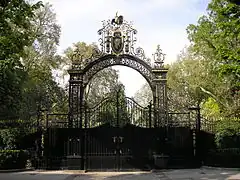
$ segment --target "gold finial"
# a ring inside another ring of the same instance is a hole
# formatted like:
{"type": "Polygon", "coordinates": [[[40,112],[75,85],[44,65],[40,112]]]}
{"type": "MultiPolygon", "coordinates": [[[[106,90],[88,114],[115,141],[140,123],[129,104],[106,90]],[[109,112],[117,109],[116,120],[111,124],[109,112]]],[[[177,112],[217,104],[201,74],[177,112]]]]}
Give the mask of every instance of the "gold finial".
{"type": "Polygon", "coordinates": [[[163,67],[164,62],[165,58],[165,55],[167,54],[162,53],[162,48],[161,50],[160,45],[157,45],[157,47],[156,51],[153,55],[154,59],[154,63],[158,65],[159,67],[163,67]]]}

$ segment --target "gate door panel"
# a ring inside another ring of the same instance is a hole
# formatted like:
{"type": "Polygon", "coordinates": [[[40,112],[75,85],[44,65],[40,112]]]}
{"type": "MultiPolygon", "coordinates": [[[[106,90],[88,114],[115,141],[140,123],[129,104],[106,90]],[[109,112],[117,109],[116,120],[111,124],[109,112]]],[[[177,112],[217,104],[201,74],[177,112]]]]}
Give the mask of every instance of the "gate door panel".
{"type": "Polygon", "coordinates": [[[116,136],[114,130],[114,129],[107,125],[105,125],[94,128],[87,129],[87,139],[86,137],[87,143],[86,155],[87,157],[87,168],[92,170],[97,169],[115,169],[117,168],[116,159],[116,154],[117,154],[116,150],[116,146],[114,142],[114,137],[116,136]]]}
{"type": "Polygon", "coordinates": [[[138,104],[131,98],[122,98],[117,94],[115,101],[107,98],[94,107],[92,108],[88,108],[86,117],[87,117],[86,139],[87,149],[86,147],[87,169],[116,169],[114,170],[143,168],[146,163],[147,165],[147,160],[143,160],[148,158],[148,152],[151,145],[151,140],[155,139],[150,134],[151,130],[148,127],[151,122],[151,118],[149,109],[143,107],[138,104]],[[152,139],[147,139],[148,136],[152,139]]]}
{"type": "Polygon", "coordinates": [[[164,137],[164,129],[158,128],[142,128],[129,124],[125,125],[127,126],[121,127],[112,127],[108,125],[104,125],[96,128],[87,129],[87,150],[86,154],[87,158],[87,170],[101,170],[112,169],[116,170],[137,169],[145,170],[149,169],[153,166],[153,162],[152,157],[153,153],[159,153],[163,151],[164,143],[162,138],[164,137]]]}

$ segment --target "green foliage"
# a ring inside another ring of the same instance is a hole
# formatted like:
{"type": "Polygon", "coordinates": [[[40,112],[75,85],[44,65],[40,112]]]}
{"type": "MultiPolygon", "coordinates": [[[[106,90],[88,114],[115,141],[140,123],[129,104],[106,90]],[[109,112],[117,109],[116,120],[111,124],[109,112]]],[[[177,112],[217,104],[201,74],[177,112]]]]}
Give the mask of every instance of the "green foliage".
{"type": "Polygon", "coordinates": [[[38,9],[41,5],[41,2],[32,5],[23,0],[14,0],[10,1],[6,1],[0,4],[0,102],[1,100],[0,108],[0,119],[9,118],[15,118],[19,115],[18,111],[20,110],[19,105],[21,101],[22,95],[22,88],[23,84],[26,74],[21,63],[20,58],[24,56],[24,47],[31,45],[34,39],[31,35],[32,35],[31,21],[34,17],[34,10],[38,9]]]}
{"type": "Polygon", "coordinates": [[[141,89],[136,92],[134,96],[134,98],[141,106],[145,106],[149,105],[150,101],[154,100],[153,99],[153,95],[150,87],[148,83],[145,83],[141,88],[141,89]]]}
{"type": "Polygon", "coordinates": [[[114,126],[116,125],[117,121],[118,118],[119,120],[119,124],[125,124],[129,122],[129,113],[127,109],[127,102],[125,93],[125,89],[123,84],[118,84],[111,92],[106,95],[107,98],[106,98],[96,105],[96,108],[94,108],[94,113],[93,111],[90,115],[90,122],[92,126],[96,125],[93,123],[103,124],[108,123],[114,126]]]}
{"type": "MultiPolygon", "coordinates": [[[[216,130],[216,142],[219,148],[239,148],[239,139],[240,125],[239,121],[240,109],[239,102],[240,96],[239,92],[240,84],[239,85],[240,74],[240,6],[233,2],[222,0],[213,0],[208,4],[207,15],[200,17],[196,25],[190,24],[187,28],[188,37],[191,42],[191,44],[187,51],[179,56],[179,60],[171,65],[168,75],[169,98],[175,102],[169,104],[169,106],[174,105],[177,109],[191,105],[200,104],[202,116],[211,122],[217,123],[216,130]]],[[[224,157],[232,157],[225,154],[224,157]]]]}
{"type": "Polygon", "coordinates": [[[201,105],[206,101],[213,91],[218,82],[219,81],[212,81],[216,79],[215,75],[212,71],[208,61],[203,60],[201,57],[194,55],[193,50],[192,52],[192,46],[188,47],[179,55],[178,60],[170,65],[167,79],[169,104],[169,110],[174,112],[179,111],[185,111],[191,106],[201,105]]]}
{"type": "Polygon", "coordinates": [[[21,169],[25,168],[27,161],[28,156],[26,151],[20,150],[0,150],[0,169],[21,169]]]}
{"type": "Polygon", "coordinates": [[[219,119],[217,118],[221,117],[219,104],[217,102],[214,98],[210,97],[202,104],[202,112],[201,110],[202,115],[208,119],[219,119]]]}
{"type": "Polygon", "coordinates": [[[187,31],[188,31],[189,39],[192,43],[194,48],[194,51],[202,56],[206,59],[211,59],[216,67],[218,74],[226,79],[231,82],[231,88],[236,88],[239,90],[240,85],[239,81],[240,75],[240,19],[240,6],[225,0],[213,0],[209,3],[208,10],[208,14],[199,18],[197,26],[192,24],[188,26],[187,31]]]}
{"type": "Polygon", "coordinates": [[[229,148],[225,149],[221,149],[213,150],[208,153],[208,157],[205,162],[205,165],[210,166],[214,166],[232,168],[239,168],[240,156],[240,149],[238,148],[229,148]]]}
{"type": "MultiPolygon", "coordinates": [[[[119,78],[116,70],[110,67],[108,67],[96,73],[87,86],[85,92],[85,99],[88,103],[89,106],[93,106],[100,102],[104,97],[108,97],[106,96],[113,91],[118,84],[118,78],[119,78]]],[[[73,47],[66,48],[65,52],[66,58],[64,59],[65,61],[65,65],[69,65],[72,63],[80,63],[84,66],[86,62],[85,60],[93,56],[94,57],[96,52],[98,51],[97,47],[94,43],[89,45],[83,42],[78,42],[73,45],[73,47]]]]}
{"type": "MultiPolygon", "coordinates": [[[[54,13],[50,4],[46,3],[43,7],[41,3],[31,4],[23,0],[13,0],[8,2],[4,7],[0,7],[1,15],[0,19],[1,27],[5,30],[0,32],[1,35],[0,40],[0,84],[0,117],[1,121],[0,142],[1,149],[15,149],[21,147],[26,136],[32,132],[31,125],[38,120],[38,116],[44,120],[45,118],[43,110],[55,111],[67,111],[67,92],[57,84],[52,73],[53,70],[59,68],[60,62],[62,58],[56,54],[57,47],[59,43],[60,33],[60,27],[56,22],[56,18],[54,13]]],[[[31,143],[30,145],[25,147],[31,147],[31,143]]]]}
{"type": "Polygon", "coordinates": [[[240,119],[238,118],[221,118],[217,123],[217,124],[216,143],[219,148],[233,148],[240,147],[239,145],[240,141],[240,119]]]}
{"type": "Polygon", "coordinates": [[[59,44],[60,32],[60,26],[56,22],[56,16],[52,9],[52,6],[48,3],[35,11],[35,18],[31,22],[33,31],[34,41],[32,45],[25,48],[25,57],[21,60],[24,66],[24,70],[27,72],[27,76],[26,80],[24,84],[23,93],[23,99],[21,105],[21,118],[26,120],[30,119],[31,115],[36,115],[39,110],[45,110],[58,112],[59,111],[67,111],[67,94],[64,89],[57,84],[54,79],[52,72],[55,69],[59,68],[61,59],[63,58],[56,54],[57,45],[59,44]]]}
{"type": "Polygon", "coordinates": [[[22,68],[16,66],[16,63],[12,61],[7,61],[4,60],[0,61],[0,112],[0,119],[10,119],[18,117],[18,113],[20,109],[20,105],[22,98],[22,88],[24,80],[26,76],[26,74],[22,69],[22,68]]]}
{"type": "Polygon", "coordinates": [[[16,149],[20,147],[21,142],[20,142],[23,137],[26,136],[27,133],[29,133],[27,128],[22,126],[20,122],[20,126],[16,128],[9,128],[9,127],[5,129],[1,129],[0,132],[0,149],[16,149]]]}
{"type": "MultiPolygon", "coordinates": [[[[39,2],[35,4],[32,5],[27,2],[24,0],[12,0],[10,1],[5,1],[5,3],[1,4],[0,5],[0,45],[1,52],[0,53],[0,60],[7,60],[13,58],[11,57],[16,58],[17,55],[23,53],[24,47],[30,45],[33,41],[34,40],[32,36],[31,21],[34,17],[34,10],[38,9],[42,4],[39,2]]],[[[18,61],[20,59],[14,59],[18,61]]]]}
{"type": "Polygon", "coordinates": [[[95,56],[98,51],[98,49],[97,45],[93,43],[89,45],[84,42],[78,42],[73,44],[73,47],[68,47],[64,52],[67,58],[67,62],[68,64],[70,60],[70,63],[82,63],[82,65],[85,65],[86,61],[85,60],[95,56]]]}
{"type": "MultiPolygon", "coordinates": [[[[240,80],[240,6],[235,3],[229,1],[221,0],[213,0],[209,3],[207,11],[209,13],[199,18],[197,25],[190,24],[187,29],[189,39],[192,43],[192,49],[195,55],[199,56],[205,61],[207,61],[212,72],[212,74],[215,74],[214,78],[211,82],[213,83],[217,82],[214,89],[210,90],[208,94],[214,98],[217,102],[223,115],[226,116],[239,117],[240,113],[239,98],[240,80]]],[[[210,85],[210,81],[208,82],[210,85]]]]}

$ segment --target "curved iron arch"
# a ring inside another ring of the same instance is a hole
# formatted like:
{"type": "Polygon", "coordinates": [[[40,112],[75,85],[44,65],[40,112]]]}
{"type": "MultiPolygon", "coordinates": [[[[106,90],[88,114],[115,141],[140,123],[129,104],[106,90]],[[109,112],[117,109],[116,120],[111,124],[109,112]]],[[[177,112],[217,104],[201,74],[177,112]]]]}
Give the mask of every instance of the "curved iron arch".
{"type": "Polygon", "coordinates": [[[132,98],[128,97],[126,97],[126,101],[127,100],[131,101],[139,107],[143,109],[147,107],[148,106],[145,107],[141,105],[132,98]]]}
{"type": "Polygon", "coordinates": [[[107,54],[93,61],[86,65],[84,69],[82,71],[84,78],[84,87],[88,86],[87,85],[94,76],[97,73],[105,68],[117,65],[125,66],[133,69],[137,71],[145,78],[149,85],[152,91],[153,89],[152,82],[153,76],[152,72],[152,68],[148,63],[137,57],[132,55],[126,54],[119,55],[107,54]]]}

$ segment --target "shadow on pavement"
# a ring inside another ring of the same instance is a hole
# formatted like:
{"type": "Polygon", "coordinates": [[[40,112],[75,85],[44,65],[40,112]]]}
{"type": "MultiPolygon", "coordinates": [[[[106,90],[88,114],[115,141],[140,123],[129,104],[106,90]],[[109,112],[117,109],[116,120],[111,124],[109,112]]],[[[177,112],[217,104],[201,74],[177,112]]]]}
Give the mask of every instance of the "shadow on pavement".
{"type": "Polygon", "coordinates": [[[238,173],[237,171],[229,170],[219,170],[197,169],[194,169],[190,170],[172,170],[164,172],[165,176],[166,176],[170,179],[176,179],[176,180],[180,179],[184,179],[205,180],[224,180],[229,178],[232,176],[237,174],[238,173]]]}
{"type": "Polygon", "coordinates": [[[0,179],[3,180],[129,180],[186,180],[190,180],[188,179],[197,180],[216,180],[231,179],[230,177],[239,173],[238,171],[224,170],[218,170],[196,169],[191,169],[185,170],[170,170],[154,172],[97,172],[93,172],[85,173],[78,171],[30,171],[26,172],[4,173],[0,173],[0,179]]]}
{"type": "Polygon", "coordinates": [[[143,180],[148,179],[155,180],[153,177],[152,179],[153,173],[139,172],[99,172],[93,173],[95,172],[87,173],[80,173],[76,171],[76,172],[70,171],[72,172],[66,171],[32,171],[30,172],[7,173],[1,173],[0,175],[0,179],[7,180],[104,180],[119,180],[124,179],[143,180]]]}
{"type": "Polygon", "coordinates": [[[159,180],[159,178],[156,178],[154,174],[154,173],[139,172],[135,172],[131,173],[127,172],[126,173],[122,172],[124,173],[105,173],[87,174],[83,174],[79,176],[75,179],[73,180],[99,180],[97,179],[102,180],[102,179],[107,180],[141,180],[159,180]]]}

